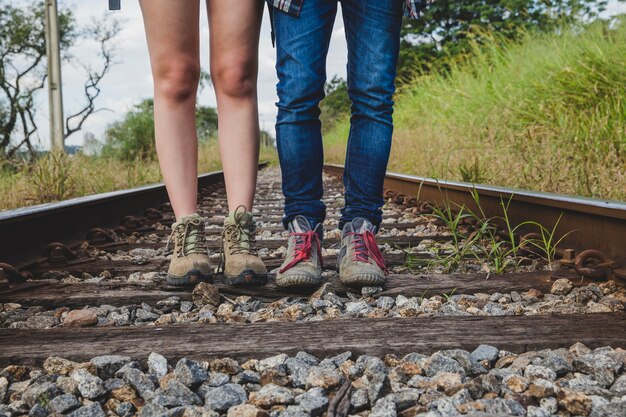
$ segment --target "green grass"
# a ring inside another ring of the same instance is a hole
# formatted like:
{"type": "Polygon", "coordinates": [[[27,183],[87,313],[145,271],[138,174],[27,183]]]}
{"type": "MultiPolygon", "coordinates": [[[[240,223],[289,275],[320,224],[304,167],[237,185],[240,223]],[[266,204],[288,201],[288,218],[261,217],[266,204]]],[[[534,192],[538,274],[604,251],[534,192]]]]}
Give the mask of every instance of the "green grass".
{"type": "MultiPolygon", "coordinates": [[[[477,49],[469,61],[454,65],[448,74],[432,74],[419,77],[396,96],[394,144],[389,169],[406,173],[570,194],[619,200],[626,200],[626,20],[610,30],[605,25],[597,24],[583,30],[572,28],[557,34],[527,34],[521,42],[505,43],[495,38],[489,45],[477,49]]],[[[344,161],[349,123],[345,119],[325,136],[328,161],[340,163],[344,161]]]]}
{"type": "MultiPolygon", "coordinates": [[[[0,210],[14,209],[20,207],[63,200],[76,197],[135,187],[162,181],[158,161],[138,159],[127,161],[111,157],[96,157],[81,155],[69,156],[49,153],[32,164],[19,165],[10,170],[0,168],[0,210]]],[[[199,173],[221,170],[217,141],[201,142],[199,150],[199,173]]],[[[261,148],[261,160],[276,160],[275,149],[261,148]]]]}

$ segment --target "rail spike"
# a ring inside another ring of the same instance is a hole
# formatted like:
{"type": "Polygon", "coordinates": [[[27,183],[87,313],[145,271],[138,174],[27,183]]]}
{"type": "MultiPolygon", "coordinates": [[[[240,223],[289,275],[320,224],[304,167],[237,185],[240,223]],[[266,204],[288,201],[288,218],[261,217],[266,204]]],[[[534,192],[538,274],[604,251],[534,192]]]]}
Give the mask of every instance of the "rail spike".
{"type": "Polygon", "coordinates": [[[70,260],[75,259],[80,255],[62,243],[55,242],[47,245],[44,253],[47,257],[48,262],[51,264],[66,264],[70,260]]]}
{"type": "Polygon", "coordinates": [[[3,278],[10,283],[22,283],[27,281],[27,280],[32,278],[32,274],[26,271],[22,272],[18,271],[18,269],[11,265],[6,263],[0,263],[0,283],[3,278]]]}
{"type": "Polygon", "coordinates": [[[612,274],[612,270],[618,268],[618,264],[605,253],[598,250],[591,249],[582,252],[577,256],[574,265],[575,270],[581,275],[591,279],[598,280],[609,279],[612,274]],[[595,263],[592,261],[600,261],[595,263]]]}

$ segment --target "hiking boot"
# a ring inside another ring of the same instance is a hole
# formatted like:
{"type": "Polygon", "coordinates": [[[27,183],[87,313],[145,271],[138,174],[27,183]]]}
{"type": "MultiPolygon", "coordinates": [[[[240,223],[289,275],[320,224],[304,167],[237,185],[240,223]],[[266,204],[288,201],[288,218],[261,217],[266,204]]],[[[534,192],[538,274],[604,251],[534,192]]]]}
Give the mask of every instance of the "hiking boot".
{"type": "Polygon", "coordinates": [[[171,240],[174,240],[174,249],[167,275],[167,280],[168,284],[179,286],[185,286],[194,285],[202,281],[211,281],[213,276],[213,269],[210,263],[207,247],[205,232],[205,219],[196,213],[182,218],[177,222],[172,225],[172,232],[168,241],[168,247],[171,240]]]}
{"type": "Polygon", "coordinates": [[[386,276],[389,272],[385,265],[383,257],[376,243],[374,234],[375,228],[367,219],[359,217],[345,224],[342,232],[341,247],[337,262],[339,270],[339,274],[341,282],[347,285],[356,286],[382,286],[386,281],[386,276]]]}
{"type": "Polygon", "coordinates": [[[224,231],[222,235],[222,254],[221,269],[223,270],[225,283],[229,285],[244,285],[265,284],[267,281],[267,271],[265,266],[255,249],[255,235],[256,225],[254,221],[252,213],[248,212],[244,206],[240,206],[234,212],[230,213],[224,224],[224,231]]]}
{"type": "Polygon", "coordinates": [[[280,287],[299,287],[318,286],[322,281],[322,269],[321,244],[323,233],[323,227],[320,223],[313,231],[306,217],[300,216],[296,216],[288,226],[289,232],[288,246],[286,257],[276,277],[276,284],[280,287]]]}

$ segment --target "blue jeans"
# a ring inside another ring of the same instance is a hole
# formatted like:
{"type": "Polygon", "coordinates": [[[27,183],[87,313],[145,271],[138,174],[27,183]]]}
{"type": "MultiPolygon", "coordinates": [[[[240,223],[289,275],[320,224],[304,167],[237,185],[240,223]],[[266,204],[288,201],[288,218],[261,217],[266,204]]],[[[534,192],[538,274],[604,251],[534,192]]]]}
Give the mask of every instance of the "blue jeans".
{"type": "Polygon", "coordinates": [[[324,98],[324,86],[326,79],[326,60],[338,3],[341,2],[348,49],[347,79],[349,96],[352,103],[349,135],[344,177],[345,193],[345,206],[342,210],[339,228],[356,217],[364,217],[378,227],[382,219],[383,183],[391,149],[394,83],[399,50],[403,0],[305,0],[299,18],[273,9],[274,32],[276,37],[278,86],[277,146],[282,172],[282,185],[285,198],[285,214],[283,220],[286,226],[297,214],[308,218],[313,227],[325,219],[326,206],[322,201],[323,191],[322,175],[323,157],[319,102],[324,98]]]}

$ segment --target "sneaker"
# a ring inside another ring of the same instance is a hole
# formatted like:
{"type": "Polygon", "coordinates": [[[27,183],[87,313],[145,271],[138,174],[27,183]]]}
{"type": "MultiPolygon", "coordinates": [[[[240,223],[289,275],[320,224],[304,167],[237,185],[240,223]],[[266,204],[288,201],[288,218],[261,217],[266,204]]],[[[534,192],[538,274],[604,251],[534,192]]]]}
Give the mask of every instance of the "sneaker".
{"type": "Polygon", "coordinates": [[[323,232],[321,223],[313,230],[305,217],[301,216],[296,216],[288,226],[289,234],[287,253],[285,260],[276,276],[276,284],[280,287],[300,287],[317,286],[321,284],[322,280],[322,272],[321,243],[323,232]]]}
{"type": "Polygon", "coordinates": [[[253,214],[247,211],[244,206],[240,206],[234,212],[230,213],[224,224],[224,231],[222,235],[222,254],[221,269],[224,274],[224,280],[227,285],[244,285],[265,284],[267,281],[267,270],[261,258],[259,257],[255,248],[255,241],[256,225],[253,218],[253,214]]]}
{"type": "Polygon", "coordinates": [[[339,270],[339,274],[341,282],[347,285],[356,286],[382,286],[386,281],[386,276],[390,273],[385,265],[383,257],[376,243],[374,234],[375,228],[372,223],[365,219],[360,217],[354,219],[350,222],[345,224],[342,232],[341,247],[337,262],[339,270]]]}
{"type": "Polygon", "coordinates": [[[167,275],[167,282],[172,285],[179,286],[185,286],[194,285],[202,281],[212,281],[213,275],[213,269],[210,263],[206,242],[205,227],[205,222],[204,218],[197,214],[184,217],[172,225],[172,232],[167,244],[168,246],[173,239],[174,243],[174,249],[167,275]]]}

